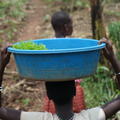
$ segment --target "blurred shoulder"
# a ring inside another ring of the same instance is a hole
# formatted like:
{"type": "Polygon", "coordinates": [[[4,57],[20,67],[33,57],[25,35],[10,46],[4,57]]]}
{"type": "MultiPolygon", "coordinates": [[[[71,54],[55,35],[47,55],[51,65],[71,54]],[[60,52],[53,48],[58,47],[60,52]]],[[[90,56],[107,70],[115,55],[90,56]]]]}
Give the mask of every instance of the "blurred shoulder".
{"type": "Polygon", "coordinates": [[[21,115],[20,120],[53,120],[53,115],[51,113],[47,112],[23,112],[25,111],[21,112],[21,115]]]}
{"type": "Polygon", "coordinates": [[[75,113],[75,114],[76,119],[74,120],[80,120],[78,119],[83,120],[107,120],[105,118],[105,114],[102,108],[101,107],[97,107],[95,108],[84,110],[83,110],[79,113],[75,113]]]}

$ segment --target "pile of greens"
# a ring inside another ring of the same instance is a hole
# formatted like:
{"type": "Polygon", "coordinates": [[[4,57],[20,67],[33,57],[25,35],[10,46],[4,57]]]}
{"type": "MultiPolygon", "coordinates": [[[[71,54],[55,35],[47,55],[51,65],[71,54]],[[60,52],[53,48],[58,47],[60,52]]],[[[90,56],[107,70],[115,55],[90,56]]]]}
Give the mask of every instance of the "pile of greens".
{"type": "Polygon", "coordinates": [[[12,47],[16,49],[29,50],[47,50],[46,46],[43,44],[37,44],[32,41],[28,41],[30,42],[21,42],[18,44],[14,44],[12,47]]]}

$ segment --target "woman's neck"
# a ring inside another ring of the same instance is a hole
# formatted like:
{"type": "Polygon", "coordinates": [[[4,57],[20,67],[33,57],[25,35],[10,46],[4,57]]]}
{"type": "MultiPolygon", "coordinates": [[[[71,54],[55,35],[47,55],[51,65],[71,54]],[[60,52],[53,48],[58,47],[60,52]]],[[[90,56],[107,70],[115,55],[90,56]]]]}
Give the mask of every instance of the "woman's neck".
{"type": "Polygon", "coordinates": [[[66,37],[63,33],[57,32],[55,34],[56,39],[57,38],[65,38],[66,37]]]}
{"type": "Polygon", "coordinates": [[[73,118],[74,112],[73,114],[72,104],[72,100],[70,103],[63,105],[55,105],[56,109],[56,113],[58,117],[58,118],[63,119],[69,120],[72,116],[73,118]]]}

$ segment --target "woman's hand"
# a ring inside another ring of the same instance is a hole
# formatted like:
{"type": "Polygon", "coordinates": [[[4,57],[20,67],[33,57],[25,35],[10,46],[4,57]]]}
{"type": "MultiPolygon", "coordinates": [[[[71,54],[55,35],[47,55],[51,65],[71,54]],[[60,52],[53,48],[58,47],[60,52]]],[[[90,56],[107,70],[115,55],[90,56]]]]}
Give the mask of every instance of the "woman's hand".
{"type": "Polygon", "coordinates": [[[114,53],[113,49],[112,44],[110,41],[105,38],[102,38],[99,42],[99,44],[104,43],[106,43],[106,47],[103,49],[103,53],[105,57],[109,60],[113,60],[111,59],[115,56],[114,53]]]}
{"type": "Polygon", "coordinates": [[[110,41],[104,38],[100,40],[99,43],[101,44],[102,43],[106,43],[106,46],[103,51],[104,56],[106,57],[111,64],[114,70],[117,75],[118,79],[119,83],[119,90],[120,88],[120,76],[119,72],[120,74],[120,62],[115,55],[113,49],[112,45],[110,41]],[[118,76],[119,75],[119,77],[118,76]]]}
{"type": "Polygon", "coordinates": [[[0,67],[3,68],[9,63],[10,59],[10,57],[11,53],[7,51],[7,48],[9,47],[7,47],[3,49],[2,50],[0,54],[0,67]]]}

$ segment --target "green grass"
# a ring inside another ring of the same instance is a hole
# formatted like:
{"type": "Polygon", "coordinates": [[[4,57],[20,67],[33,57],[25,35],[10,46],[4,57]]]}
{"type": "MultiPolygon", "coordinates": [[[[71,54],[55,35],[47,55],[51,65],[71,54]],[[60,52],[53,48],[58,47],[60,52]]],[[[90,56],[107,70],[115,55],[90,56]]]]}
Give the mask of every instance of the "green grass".
{"type": "Polygon", "coordinates": [[[29,98],[25,98],[20,101],[26,106],[29,105],[30,101],[30,99],[29,98]]]}
{"type": "Polygon", "coordinates": [[[3,40],[11,41],[15,35],[16,31],[17,31],[17,27],[18,25],[25,16],[24,7],[26,3],[29,0],[1,0],[0,3],[0,21],[1,19],[0,25],[2,29],[0,30],[1,40],[2,40],[5,41],[3,40]]]}
{"type": "MultiPolygon", "coordinates": [[[[63,4],[63,6],[62,6],[64,8],[65,6],[66,8],[73,9],[75,7],[75,8],[79,8],[80,7],[80,8],[88,8],[89,7],[89,2],[87,0],[58,0],[59,2],[61,1],[62,2],[66,4],[63,4]],[[72,7],[72,8],[71,8],[72,7]]],[[[55,0],[45,0],[46,2],[55,2],[55,0]]],[[[56,0],[57,1],[57,0],[56,0]]]]}
{"type": "Polygon", "coordinates": [[[116,97],[120,92],[116,88],[116,86],[115,81],[113,77],[113,72],[106,67],[104,66],[99,66],[95,75],[92,76],[84,79],[84,82],[83,80],[82,85],[85,91],[85,98],[88,109],[89,108],[102,105],[116,97]]]}
{"type": "Polygon", "coordinates": [[[102,0],[105,1],[107,3],[119,3],[120,1],[120,0],[102,0]]]}
{"type": "Polygon", "coordinates": [[[20,18],[19,19],[23,17],[24,15],[23,9],[24,10],[23,8],[25,4],[28,0],[9,0],[11,1],[7,0],[2,0],[0,3],[0,18],[4,18],[10,16],[8,17],[18,18],[16,19],[20,18]]]}
{"type": "Polygon", "coordinates": [[[120,17],[120,12],[112,11],[104,11],[104,13],[108,15],[112,15],[113,17],[113,15],[119,17],[120,17]]]}
{"type": "Polygon", "coordinates": [[[117,51],[117,55],[120,60],[120,54],[119,56],[120,50],[120,22],[113,22],[108,25],[109,36],[111,40],[112,40],[116,47],[117,51]]]}

